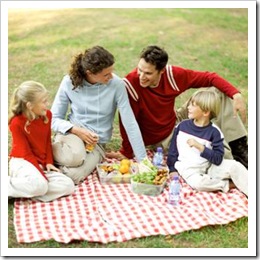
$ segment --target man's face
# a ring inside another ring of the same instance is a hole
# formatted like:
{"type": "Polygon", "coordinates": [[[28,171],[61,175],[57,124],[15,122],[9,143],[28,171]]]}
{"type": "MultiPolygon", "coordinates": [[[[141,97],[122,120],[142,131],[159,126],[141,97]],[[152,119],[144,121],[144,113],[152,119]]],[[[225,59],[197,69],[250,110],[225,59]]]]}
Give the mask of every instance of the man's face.
{"type": "Polygon", "coordinates": [[[140,85],[145,88],[148,87],[157,87],[158,84],[162,73],[164,72],[164,69],[160,71],[156,70],[156,69],[155,65],[148,63],[142,58],[139,62],[137,67],[137,71],[139,76],[140,85]]]}

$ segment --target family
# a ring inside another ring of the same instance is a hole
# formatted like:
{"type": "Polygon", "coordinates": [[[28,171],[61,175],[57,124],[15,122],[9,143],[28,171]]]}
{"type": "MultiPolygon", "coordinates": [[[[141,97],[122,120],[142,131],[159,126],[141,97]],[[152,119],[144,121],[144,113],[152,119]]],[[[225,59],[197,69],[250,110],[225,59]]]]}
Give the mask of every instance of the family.
{"type": "Polygon", "coordinates": [[[151,45],[141,51],[137,67],[122,79],[113,73],[115,60],[113,55],[101,46],[94,46],[75,56],[70,66],[68,74],[64,76],[54,99],[51,110],[48,109],[48,91],[41,83],[33,81],[25,81],[14,91],[10,106],[8,125],[12,136],[12,143],[9,164],[8,198],[30,198],[46,202],[72,194],[76,185],[83,181],[105,157],[136,159],[140,163],[146,156],[146,146],[156,147],[161,146],[167,155],[167,163],[171,174],[180,174],[192,188],[202,191],[212,191],[219,190],[226,192],[234,186],[247,195],[247,177],[248,157],[247,132],[244,124],[247,118],[245,102],[239,90],[216,73],[205,71],[196,71],[168,64],[168,54],[162,47],[151,45]],[[116,152],[106,152],[106,144],[111,140],[115,113],[119,111],[119,123],[122,142],[120,150],[116,152]],[[175,98],[190,88],[200,89],[180,108],[175,110],[175,98]],[[56,134],[52,141],[52,130],[56,134]],[[91,149],[87,148],[91,144],[91,149]]]}

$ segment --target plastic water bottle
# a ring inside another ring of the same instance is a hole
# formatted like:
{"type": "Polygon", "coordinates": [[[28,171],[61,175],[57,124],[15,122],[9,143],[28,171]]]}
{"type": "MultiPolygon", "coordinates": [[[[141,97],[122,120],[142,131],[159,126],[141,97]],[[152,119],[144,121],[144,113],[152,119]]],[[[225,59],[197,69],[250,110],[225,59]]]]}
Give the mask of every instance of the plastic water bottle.
{"type": "Polygon", "coordinates": [[[153,160],[153,164],[157,167],[161,167],[163,164],[163,151],[162,147],[157,147],[157,150],[155,154],[154,155],[153,160]]]}
{"type": "Polygon", "coordinates": [[[169,199],[168,203],[174,206],[175,206],[179,205],[180,199],[181,185],[179,181],[179,177],[178,176],[174,176],[171,181],[169,189],[169,199]]]}

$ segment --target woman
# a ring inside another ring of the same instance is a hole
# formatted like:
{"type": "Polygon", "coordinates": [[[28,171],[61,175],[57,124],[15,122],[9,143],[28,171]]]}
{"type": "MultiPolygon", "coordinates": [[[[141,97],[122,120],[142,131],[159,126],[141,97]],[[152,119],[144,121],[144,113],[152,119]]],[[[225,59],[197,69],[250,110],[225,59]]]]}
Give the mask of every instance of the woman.
{"type": "Polygon", "coordinates": [[[130,106],[126,90],[123,81],[113,73],[114,58],[112,54],[100,46],[95,46],[75,56],[68,75],[64,76],[51,109],[53,114],[52,129],[58,133],[55,138],[54,149],[54,158],[56,162],[67,176],[71,177],[75,184],[77,184],[85,179],[94,169],[97,163],[101,162],[104,157],[104,145],[111,140],[114,118],[116,110],[118,109],[132,147],[137,160],[140,161],[146,157],[146,152],[140,131],[130,106]],[[94,149],[89,149],[88,145],[94,146],[94,149]],[[68,115],[67,114],[69,107],[70,109],[68,115]]]}

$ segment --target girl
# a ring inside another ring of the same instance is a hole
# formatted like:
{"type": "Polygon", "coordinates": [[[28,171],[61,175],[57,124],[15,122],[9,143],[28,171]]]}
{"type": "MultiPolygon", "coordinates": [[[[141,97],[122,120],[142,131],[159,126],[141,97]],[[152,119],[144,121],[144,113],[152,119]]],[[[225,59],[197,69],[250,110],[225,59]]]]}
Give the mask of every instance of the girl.
{"type": "Polygon", "coordinates": [[[10,155],[8,183],[8,197],[19,198],[33,198],[45,202],[51,201],[63,196],[73,193],[74,189],[74,184],[71,179],[60,172],[60,170],[53,165],[53,160],[51,140],[51,120],[52,116],[51,111],[47,109],[48,104],[47,97],[47,92],[44,86],[37,82],[31,81],[27,81],[23,83],[14,91],[10,106],[10,111],[8,123],[12,136],[12,145],[10,155]]]}

